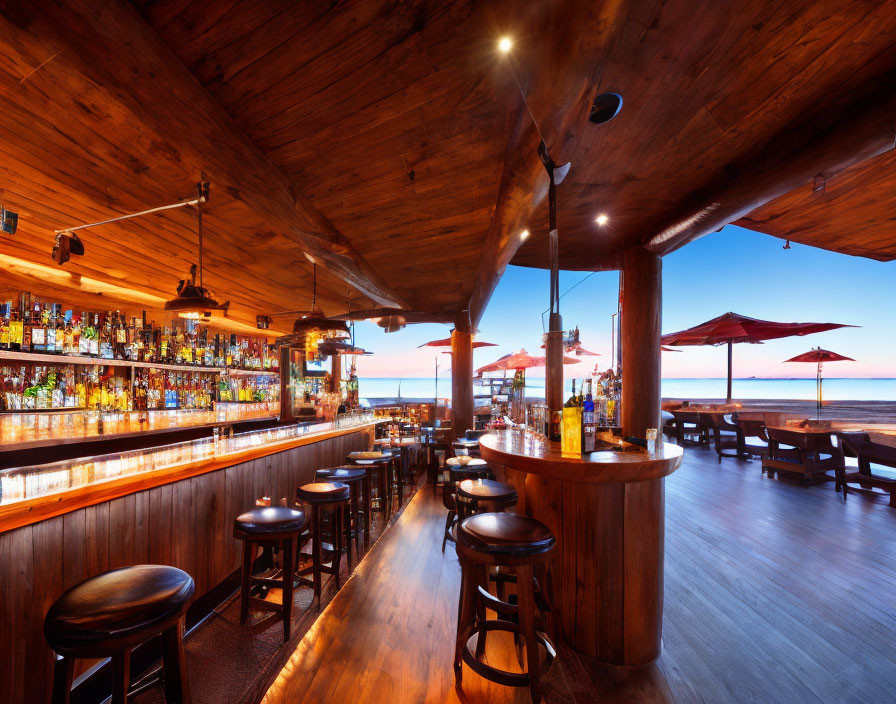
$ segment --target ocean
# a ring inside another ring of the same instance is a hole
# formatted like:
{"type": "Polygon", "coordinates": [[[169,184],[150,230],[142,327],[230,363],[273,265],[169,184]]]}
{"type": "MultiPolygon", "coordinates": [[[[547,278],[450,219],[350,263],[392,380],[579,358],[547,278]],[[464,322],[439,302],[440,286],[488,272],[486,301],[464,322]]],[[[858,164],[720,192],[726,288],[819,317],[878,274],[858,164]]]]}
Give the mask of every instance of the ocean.
{"type": "MultiPolygon", "coordinates": [[[[816,382],[814,378],[746,378],[733,380],[733,398],[738,399],[770,399],[815,400],[816,382]]],[[[826,401],[854,400],[869,401],[896,401],[896,378],[832,378],[823,380],[823,396],[826,401]]],[[[435,394],[435,378],[364,378],[359,379],[359,389],[361,398],[394,398],[400,396],[404,398],[432,398],[435,394]]],[[[726,393],[726,380],[721,378],[687,379],[673,378],[662,380],[662,397],[667,398],[700,399],[723,399],[726,393]]],[[[527,382],[527,397],[544,398],[544,380],[535,378],[527,382]]],[[[451,398],[450,376],[438,379],[438,398],[451,398]]]]}

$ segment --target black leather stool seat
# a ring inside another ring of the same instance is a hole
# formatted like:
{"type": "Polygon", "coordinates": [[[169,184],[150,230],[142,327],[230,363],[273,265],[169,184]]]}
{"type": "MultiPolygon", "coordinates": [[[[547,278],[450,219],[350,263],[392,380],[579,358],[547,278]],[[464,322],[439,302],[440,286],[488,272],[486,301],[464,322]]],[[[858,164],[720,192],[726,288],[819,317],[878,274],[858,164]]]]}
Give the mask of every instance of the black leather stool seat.
{"type": "Polygon", "coordinates": [[[367,476],[367,470],[363,469],[359,469],[357,465],[352,466],[316,470],[316,479],[319,481],[330,481],[342,483],[350,483],[364,480],[367,476]]]}
{"type": "Polygon", "coordinates": [[[475,478],[484,478],[488,476],[490,471],[487,465],[465,465],[467,466],[449,467],[449,477],[452,482],[460,482],[466,479],[475,478]]]}
{"type": "Polygon", "coordinates": [[[301,486],[297,489],[296,494],[298,498],[309,503],[327,503],[348,500],[350,496],[350,489],[347,484],[340,482],[316,482],[301,486]]]}
{"type": "Polygon", "coordinates": [[[308,519],[304,511],[281,506],[255,508],[237,517],[234,523],[234,537],[242,539],[264,539],[277,540],[302,531],[308,523],[308,519]]]}
{"type": "Polygon", "coordinates": [[[108,654],[140,643],[176,622],[188,607],[195,590],[194,580],[185,572],[172,566],[154,565],[137,565],[104,572],[73,587],[61,595],[48,611],[44,624],[45,636],[51,647],[58,653],[75,655],[89,651],[102,655],[108,648],[108,654]]]}
{"type": "Polygon", "coordinates": [[[458,494],[462,496],[476,500],[495,502],[511,501],[515,503],[518,497],[516,489],[512,485],[493,480],[476,478],[478,479],[465,479],[458,484],[458,494]]]}
{"type": "Polygon", "coordinates": [[[554,546],[555,538],[549,529],[541,522],[523,515],[503,513],[483,513],[468,517],[459,524],[458,539],[467,546],[475,550],[488,553],[512,554],[517,556],[532,555],[548,551],[554,546]]]}

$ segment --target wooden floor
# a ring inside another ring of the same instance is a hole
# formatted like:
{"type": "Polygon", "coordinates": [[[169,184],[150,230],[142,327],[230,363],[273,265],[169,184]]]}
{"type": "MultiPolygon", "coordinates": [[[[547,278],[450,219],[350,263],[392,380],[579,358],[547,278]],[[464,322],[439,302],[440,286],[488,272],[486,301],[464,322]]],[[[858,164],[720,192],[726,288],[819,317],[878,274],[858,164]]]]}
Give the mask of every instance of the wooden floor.
{"type": "MultiPolygon", "coordinates": [[[[630,669],[606,667],[563,651],[550,672],[545,699],[549,702],[846,702],[896,702],[896,512],[882,499],[851,494],[845,505],[829,484],[807,488],[760,476],[760,463],[728,460],[719,465],[713,452],[689,449],[683,467],[667,480],[666,569],[663,655],[652,666],[630,669]]],[[[439,549],[445,512],[429,488],[420,492],[397,523],[376,546],[307,634],[264,698],[264,702],[374,702],[392,704],[427,702],[528,702],[526,692],[489,684],[465,668],[462,691],[455,690],[451,663],[460,572],[451,544],[443,556],[439,549]]],[[[505,666],[513,660],[510,645],[490,638],[488,661],[505,666]]]]}

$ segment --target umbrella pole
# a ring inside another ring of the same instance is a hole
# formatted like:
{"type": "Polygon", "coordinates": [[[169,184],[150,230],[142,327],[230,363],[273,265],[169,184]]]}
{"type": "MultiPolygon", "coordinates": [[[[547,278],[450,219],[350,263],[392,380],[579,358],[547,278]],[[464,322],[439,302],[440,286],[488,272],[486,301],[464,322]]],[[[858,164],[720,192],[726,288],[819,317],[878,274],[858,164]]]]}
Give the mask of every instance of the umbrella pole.
{"type": "Polygon", "coordinates": [[[817,367],[817,387],[816,410],[816,418],[820,420],[820,414],[822,402],[822,362],[819,360],[817,367]]]}
{"type": "Polygon", "coordinates": [[[727,402],[730,403],[732,399],[732,353],[733,343],[729,340],[727,344],[728,350],[727,349],[728,354],[727,361],[728,359],[727,370],[727,402]]]}

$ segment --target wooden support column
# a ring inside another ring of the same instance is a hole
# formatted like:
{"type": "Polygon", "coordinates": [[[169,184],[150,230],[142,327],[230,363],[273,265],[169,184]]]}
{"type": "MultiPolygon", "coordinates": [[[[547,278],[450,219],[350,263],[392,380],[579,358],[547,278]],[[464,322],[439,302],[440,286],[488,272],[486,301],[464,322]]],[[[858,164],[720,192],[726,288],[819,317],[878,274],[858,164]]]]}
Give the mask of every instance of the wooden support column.
{"type": "Polygon", "coordinates": [[[340,382],[342,374],[342,356],[338,354],[334,354],[332,357],[331,382],[331,387],[330,391],[334,393],[338,393],[340,388],[340,382]]]}
{"type": "Polygon", "coordinates": [[[473,411],[473,388],[472,384],[473,372],[472,341],[472,331],[468,314],[456,322],[456,326],[451,335],[452,363],[452,423],[453,433],[455,437],[463,435],[468,428],[473,428],[474,424],[473,411]]]}
{"type": "Polygon", "coordinates": [[[563,342],[562,319],[560,313],[551,313],[549,321],[549,331],[545,345],[546,357],[545,391],[547,404],[550,412],[561,411],[563,404],[563,342]]]}
{"type": "Polygon", "coordinates": [[[624,252],[622,273],[623,283],[621,337],[623,374],[621,420],[623,432],[627,435],[643,438],[647,428],[660,428],[660,406],[661,402],[660,379],[661,375],[660,348],[662,291],[661,286],[661,258],[641,247],[634,247],[624,252]]]}

